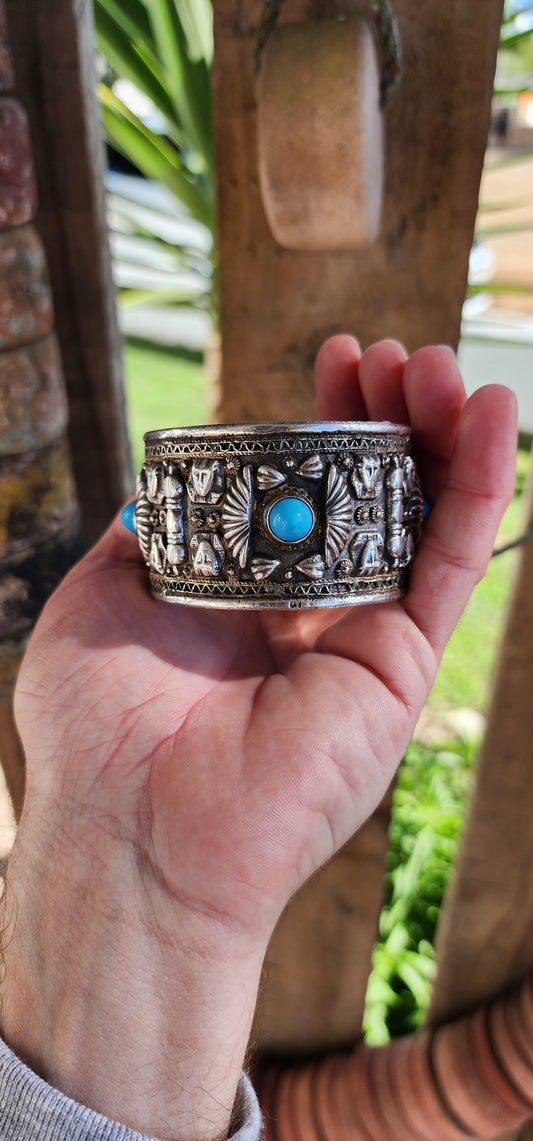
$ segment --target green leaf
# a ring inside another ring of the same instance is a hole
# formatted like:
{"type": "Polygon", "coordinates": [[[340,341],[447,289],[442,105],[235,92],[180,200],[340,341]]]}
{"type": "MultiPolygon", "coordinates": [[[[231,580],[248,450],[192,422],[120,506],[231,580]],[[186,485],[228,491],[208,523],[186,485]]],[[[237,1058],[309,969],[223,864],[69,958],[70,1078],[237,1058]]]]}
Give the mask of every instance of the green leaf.
{"type": "MultiPolygon", "coordinates": [[[[490,203],[479,201],[478,213],[484,215],[494,213],[502,213],[508,211],[513,211],[527,207],[530,205],[529,199],[523,198],[521,199],[503,200],[496,202],[490,203]]],[[[476,237],[479,237],[479,233],[476,228],[476,237]]],[[[513,156],[513,164],[515,157],[513,156]]]]}
{"type": "Polygon", "coordinates": [[[94,0],[95,25],[97,29],[101,19],[107,14],[124,32],[133,42],[141,43],[154,54],[154,45],[152,31],[149,18],[143,0],[94,0]]]}
{"type": "MultiPolygon", "coordinates": [[[[206,308],[200,303],[202,295],[195,291],[187,290],[186,288],[170,287],[158,289],[154,288],[148,289],[122,289],[118,295],[118,302],[121,308],[126,308],[138,305],[188,305],[197,308],[206,308]]],[[[203,296],[207,297],[209,291],[207,290],[203,296]]]]}
{"type": "Polygon", "coordinates": [[[505,13],[502,23],[504,27],[509,24],[514,22],[518,16],[523,16],[533,11],[533,4],[530,4],[522,8],[516,8],[512,7],[509,11],[505,13]]]}
{"type": "Polygon", "coordinates": [[[175,0],[177,9],[187,38],[190,58],[194,60],[204,59],[210,66],[213,56],[213,12],[210,0],[175,0]]]}
{"type": "Polygon", "coordinates": [[[418,1005],[421,1009],[425,1009],[429,1001],[431,990],[429,980],[424,977],[409,963],[403,960],[398,963],[397,970],[398,975],[412,993],[418,1005]]]}
{"type": "Polygon", "coordinates": [[[156,57],[140,42],[136,43],[128,29],[128,19],[122,19],[121,9],[110,0],[96,0],[95,15],[98,45],[101,52],[119,76],[127,78],[148,96],[169,122],[179,129],[179,124],[176,120],[175,109],[164,82],[164,73],[156,57]],[[115,18],[115,8],[119,10],[115,18]]]}
{"type": "Polygon", "coordinates": [[[502,36],[500,42],[500,48],[504,50],[508,50],[517,46],[527,41],[531,41],[533,37],[532,30],[528,28],[524,30],[509,33],[502,36]]]}
{"type": "Polygon", "coordinates": [[[105,128],[114,146],[139,168],[146,177],[161,181],[184,203],[192,215],[212,229],[213,221],[211,203],[190,180],[178,153],[172,145],[145,126],[105,84],[100,84],[98,90],[105,128]]]}
{"type": "Polygon", "coordinates": [[[165,72],[168,89],[179,119],[193,146],[202,157],[205,169],[211,170],[213,152],[209,73],[205,59],[194,61],[189,56],[187,39],[174,0],[147,0],[148,7],[158,54],[165,72]]]}
{"type": "Polygon", "coordinates": [[[488,238],[507,235],[524,233],[524,234],[533,232],[533,224],[528,225],[524,224],[518,224],[514,225],[503,225],[483,228],[476,231],[476,236],[480,242],[488,238]]]}
{"type": "Polygon", "coordinates": [[[488,285],[469,285],[467,293],[470,297],[480,293],[501,294],[501,295],[514,294],[528,296],[533,294],[533,284],[519,283],[504,283],[491,281],[488,285]]]}
{"type": "MultiPolygon", "coordinates": [[[[505,86],[500,84],[496,84],[493,93],[495,97],[503,98],[506,97],[515,97],[520,94],[528,93],[533,89],[531,84],[516,86],[505,86]]],[[[525,157],[524,154],[519,156],[510,156],[506,159],[494,164],[493,169],[499,166],[507,165],[511,166],[516,157],[519,160],[525,157]]]]}

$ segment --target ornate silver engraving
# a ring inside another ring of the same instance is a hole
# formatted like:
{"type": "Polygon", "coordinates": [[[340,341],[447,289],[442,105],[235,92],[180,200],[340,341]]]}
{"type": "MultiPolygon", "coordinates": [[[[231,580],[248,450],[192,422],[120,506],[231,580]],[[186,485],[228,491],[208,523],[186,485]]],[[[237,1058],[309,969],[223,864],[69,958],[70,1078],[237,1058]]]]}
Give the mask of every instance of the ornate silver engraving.
{"type": "Polygon", "coordinates": [[[166,509],[167,560],[170,567],[179,566],[185,559],[183,512],[183,484],[174,465],[171,465],[163,480],[163,487],[166,509]]]}
{"type": "Polygon", "coordinates": [[[406,456],[403,461],[404,486],[404,490],[406,494],[410,493],[413,489],[416,481],[416,470],[413,458],[410,456],[406,456]]]}
{"type": "Polygon", "coordinates": [[[137,496],[134,515],[135,527],[141,551],[146,563],[150,563],[151,533],[152,535],[151,516],[152,508],[147,496],[146,485],[146,472],[144,466],[137,478],[137,496]]]}
{"type": "Polygon", "coordinates": [[[188,436],[186,430],[179,434],[179,439],[157,439],[158,433],[149,433],[145,445],[145,459],[151,462],[166,459],[175,460],[177,453],[181,457],[212,458],[214,452],[225,458],[236,457],[240,460],[251,460],[268,452],[277,458],[286,456],[289,448],[296,452],[311,453],[319,449],[322,455],[329,453],[345,454],[352,459],[357,455],[377,454],[389,456],[402,450],[405,455],[409,447],[408,430],[401,426],[396,430],[388,424],[384,432],[371,431],[365,424],[357,424],[351,432],[325,431],[322,425],[317,428],[298,426],[299,430],[295,431],[295,425],[280,425],[279,433],[275,434],[269,431],[268,447],[259,433],[256,437],[242,434],[238,428],[229,433],[221,428],[217,432],[216,442],[210,435],[204,441],[196,435],[188,436]]]}
{"type": "Polygon", "coordinates": [[[163,489],[164,469],[162,464],[157,464],[144,469],[146,473],[146,487],[148,498],[153,505],[162,505],[164,493],[163,489]]]}
{"type": "Polygon", "coordinates": [[[404,484],[407,493],[404,503],[404,522],[413,538],[413,550],[420,537],[423,515],[423,498],[414,463],[411,457],[405,457],[404,464],[404,484]]]}
{"type": "Polygon", "coordinates": [[[218,503],[224,491],[224,474],[220,460],[199,460],[192,463],[187,485],[189,498],[191,503],[218,503]]]}
{"type": "Polygon", "coordinates": [[[286,483],[286,476],[276,468],[270,465],[261,465],[257,471],[257,484],[260,490],[268,490],[274,487],[286,483]]]}
{"type": "Polygon", "coordinates": [[[164,574],[166,569],[166,547],[163,535],[159,532],[154,532],[151,537],[149,564],[158,574],[164,574]]]}
{"type": "Polygon", "coordinates": [[[315,453],[303,462],[298,469],[298,474],[312,480],[317,480],[321,479],[325,469],[325,462],[319,454],[315,453]]]}
{"type": "Polygon", "coordinates": [[[220,576],[225,557],[225,548],[218,534],[198,532],[192,536],[190,545],[194,572],[198,575],[208,578],[220,576]]]}
{"type": "Polygon", "coordinates": [[[243,470],[242,475],[238,476],[227,494],[221,513],[222,529],[229,551],[238,561],[241,568],[245,567],[247,560],[249,548],[253,501],[252,478],[252,470],[250,465],[246,465],[243,470]]]}
{"type": "Polygon", "coordinates": [[[398,596],[404,588],[421,514],[420,489],[409,453],[408,429],[385,424],[293,425],[214,426],[150,434],[146,441],[146,469],[141,475],[136,516],[141,548],[150,565],[152,591],[170,601],[217,606],[304,608],[381,600],[398,596]],[[271,533],[266,521],[277,499],[289,496],[305,499],[312,513],[315,525],[303,536],[288,507],[271,533]],[[286,521],[293,534],[301,538],[286,541],[279,538],[286,521]]]}
{"type": "Polygon", "coordinates": [[[404,498],[404,473],[400,458],[395,454],[388,468],[386,476],[387,500],[387,549],[393,561],[393,565],[399,565],[403,552],[404,531],[403,526],[404,498]]]}
{"type": "Polygon", "coordinates": [[[359,499],[375,498],[380,492],[382,488],[381,465],[379,456],[373,455],[366,455],[359,459],[352,473],[352,481],[356,494],[359,499]]]}
{"type": "Polygon", "coordinates": [[[261,558],[258,557],[252,560],[251,565],[251,571],[254,578],[257,582],[261,582],[265,580],[281,565],[280,560],[261,558]]]}
{"type": "Polygon", "coordinates": [[[357,556],[357,570],[359,574],[365,576],[374,575],[380,571],[381,565],[381,559],[384,543],[383,536],[377,531],[359,533],[356,540],[353,545],[352,552],[355,553],[354,549],[362,543],[362,547],[357,556]]]}
{"type": "Polygon", "coordinates": [[[403,566],[407,566],[411,562],[415,552],[415,542],[411,531],[407,530],[405,534],[401,564],[403,566]]]}
{"type": "Polygon", "coordinates": [[[308,578],[312,580],[318,580],[323,578],[326,569],[324,561],[320,554],[315,554],[297,563],[295,568],[308,578]]]}
{"type": "Polygon", "coordinates": [[[331,463],[328,475],[326,505],[326,526],[325,557],[326,565],[330,566],[340,555],[350,535],[352,524],[353,503],[344,478],[335,466],[331,463]]]}

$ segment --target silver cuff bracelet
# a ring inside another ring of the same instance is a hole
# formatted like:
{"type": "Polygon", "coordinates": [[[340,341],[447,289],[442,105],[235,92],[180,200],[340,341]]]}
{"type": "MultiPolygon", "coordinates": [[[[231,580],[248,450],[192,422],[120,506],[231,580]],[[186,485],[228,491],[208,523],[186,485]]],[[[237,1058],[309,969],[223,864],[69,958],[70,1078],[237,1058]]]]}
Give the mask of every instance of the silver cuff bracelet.
{"type": "Polygon", "coordinates": [[[412,455],[409,427],[383,422],[329,422],[315,423],[228,424],[153,431],[145,435],[145,462],[138,479],[135,525],[141,550],[149,569],[152,594],[167,601],[207,606],[251,608],[304,608],[377,602],[398,598],[403,592],[422,521],[422,498],[412,455]]]}

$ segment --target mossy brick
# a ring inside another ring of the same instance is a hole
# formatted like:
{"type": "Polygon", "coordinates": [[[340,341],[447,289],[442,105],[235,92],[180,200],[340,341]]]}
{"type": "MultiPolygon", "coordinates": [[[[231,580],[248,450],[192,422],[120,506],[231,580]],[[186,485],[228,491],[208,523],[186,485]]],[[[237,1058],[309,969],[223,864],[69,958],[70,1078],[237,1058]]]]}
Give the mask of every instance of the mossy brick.
{"type": "Polygon", "coordinates": [[[76,510],[75,490],[71,472],[70,459],[65,440],[36,452],[16,457],[5,457],[0,462],[0,571],[24,556],[33,549],[35,545],[60,530],[76,510]]]}
{"type": "Polygon", "coordinates": [[[55,334],[51,334],[30,345],[0,352],[0,456],[18,454],[36,450],[58,439],[65,430],[68,416],[68,407],[58,343],[55,334]]]}
{"type": "Polygon", "coordinates": [[[0,91],[8,91],[13,88],[15,80],[13,62],[9,44],[7,24],[4,0],[0,0],[0,91]]]}
{"type": "Polygon", "coordinates": [[[37,204],[37,188],[33,163],[33,154],[27,116],[21,104],[15,98],[0,96],[0,231],[30,221],[35,212],[37,204]]]}
{"type": "Polygon", "coordinates": [[[0,234],[0,349],[9,348],[39,339],[51,331],[53,320],[53,309],[51,292],[48,280],[44,250],[40,239],[33,225],[29,224],[0,234]]]}

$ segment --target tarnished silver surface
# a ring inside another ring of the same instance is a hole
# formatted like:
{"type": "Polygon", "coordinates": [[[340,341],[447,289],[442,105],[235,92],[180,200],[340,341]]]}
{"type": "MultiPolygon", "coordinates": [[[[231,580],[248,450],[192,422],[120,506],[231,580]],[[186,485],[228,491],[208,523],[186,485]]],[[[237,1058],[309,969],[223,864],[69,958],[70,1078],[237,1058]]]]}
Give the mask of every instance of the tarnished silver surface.
{"type": "Polygon", "coordinates": [[[384,422],[329,422],[313,423],[233,424],[153,431],[145,435],[145,462],[138,478],[135,524],[140,546],[149,569],[152,593],[166,601],[208,606],[252,608],[305,608],[384,601],[401,596],[420,530],[422,515],[422,498],[412,455],[409,428],[384,422]]]}

